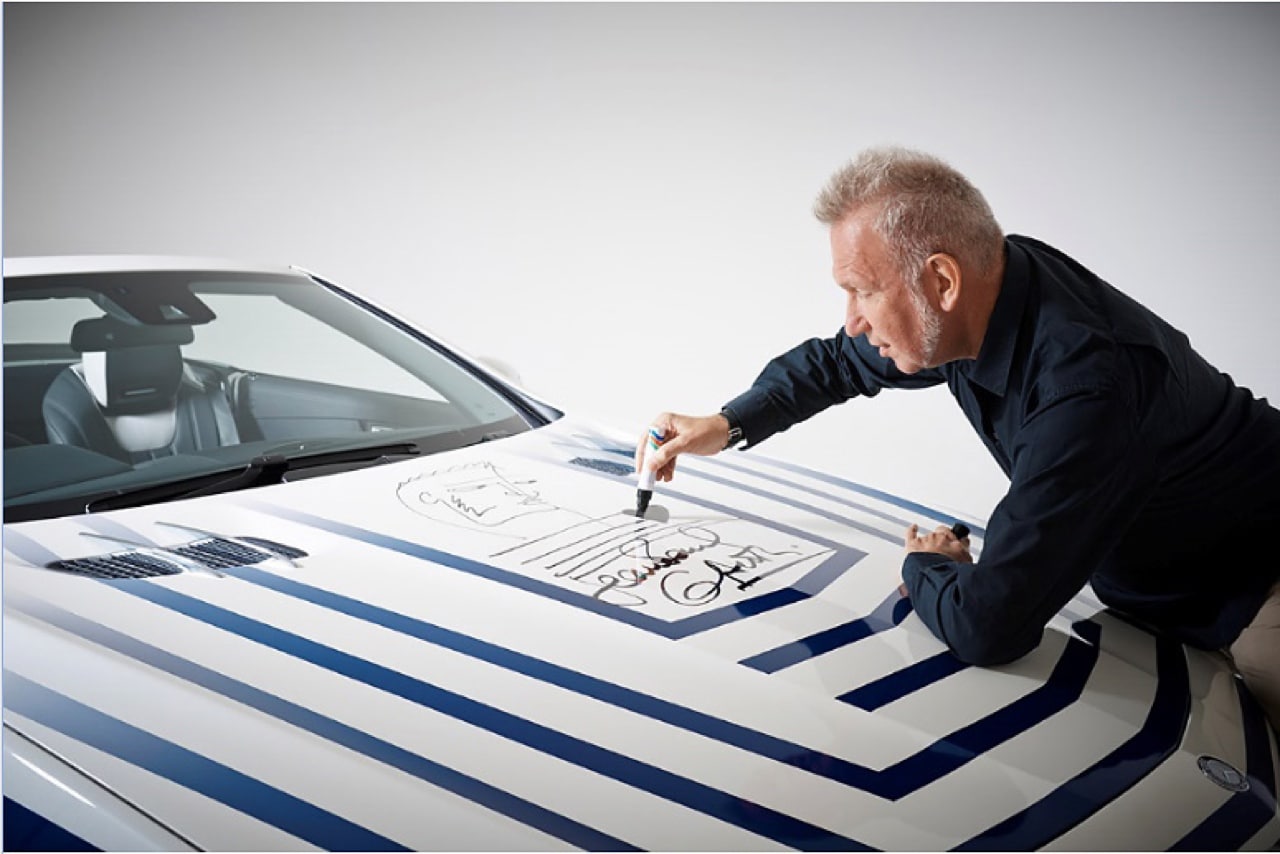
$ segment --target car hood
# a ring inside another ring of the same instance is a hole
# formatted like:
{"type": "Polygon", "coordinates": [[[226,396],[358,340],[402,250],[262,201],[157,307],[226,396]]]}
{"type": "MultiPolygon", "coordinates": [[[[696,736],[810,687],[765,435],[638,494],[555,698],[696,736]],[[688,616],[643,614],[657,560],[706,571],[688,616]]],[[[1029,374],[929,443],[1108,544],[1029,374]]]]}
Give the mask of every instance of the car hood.
{"type": "Polygon", "coordinates": [[[1007,667],[966,668],[931,635],[897,591],[904,527],[954,522],[953,516],[828,475],[750,454],[682,460],[676,481],[661,486],[645,519],[635,519],[631,439],[567,418],[523,435],[442,455],[236,493],[114,512],[5,526],[5,721],[9,731],[81,773],[173,838],[196,848],[624,849],[903,848],[1150,848],[1209,838],[1233,821],[1221,811],[1251,809],[1238,843],[1276,827],[1272,748],[1221,662],[1123,623],[1083,595],[1052,622],[1036,652],[1007,667]],[[1204,755],[1249,773],[1253,791],[1236,794],[1203,772],[1204,755]],[[1177,802],[1178,812],[1157,822],[1135,820],[1177,802]]]}

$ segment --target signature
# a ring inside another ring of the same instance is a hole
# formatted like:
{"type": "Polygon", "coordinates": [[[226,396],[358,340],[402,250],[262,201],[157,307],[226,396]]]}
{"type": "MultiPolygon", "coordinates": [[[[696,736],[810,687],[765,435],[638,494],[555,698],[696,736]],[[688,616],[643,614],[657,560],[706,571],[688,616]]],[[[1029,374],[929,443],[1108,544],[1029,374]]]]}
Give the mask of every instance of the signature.
{"type": "Polygon", "coordinates": [[[667,524],[640,520],[627,516],[621,522],[598,518],[593,530],[570,537],[543,536],[540,543],[504,550],[509,554],[520,553],[522,566],[544,572],[562,581],[587,587],[594,599],[623,607],[638,608],[657,602],[684,608],[707,606],[721,599],[730,590],[744,593],[767,576],[817,554],[794,545],[780,547],[742,541],[722,533],[716,527],[729,525],[736,520],[701,521],[667,524]]]}

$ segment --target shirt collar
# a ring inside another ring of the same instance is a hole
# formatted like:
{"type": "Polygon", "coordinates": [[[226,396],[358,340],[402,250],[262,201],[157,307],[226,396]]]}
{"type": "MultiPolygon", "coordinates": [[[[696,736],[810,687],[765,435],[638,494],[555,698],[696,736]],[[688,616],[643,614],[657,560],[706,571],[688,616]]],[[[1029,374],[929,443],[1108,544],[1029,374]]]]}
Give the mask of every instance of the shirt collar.
{"type": "Polygon", "coordinates": [[[1007,387],[1027,296],[1029,262],[1023,249],[1006,238],[1004,242],[1005,250],[1005,267],[999,292],[978,357],[968,365],[965,372],[971,381],[998,396],[1003,396],[1007,387]]]}

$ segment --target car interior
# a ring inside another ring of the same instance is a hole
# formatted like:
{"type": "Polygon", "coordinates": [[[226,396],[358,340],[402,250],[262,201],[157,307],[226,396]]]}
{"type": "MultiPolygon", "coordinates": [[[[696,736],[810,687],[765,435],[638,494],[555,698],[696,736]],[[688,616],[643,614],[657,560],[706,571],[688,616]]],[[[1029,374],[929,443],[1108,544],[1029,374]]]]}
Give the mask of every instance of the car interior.
{"type": "MultiPolygon", "coordinates": [[[[40,286],[27,290],[6,278],[4,366],[5,503],[68,494],[92,480],[94,489],[107,489],[246,462],[259,455],[449,433],[460,435],[470,429],[511,430],[527,426],[502,398],[423,341],[413,341],[387,323],[371,323],[368,312],[308,282],[289,282],[288,288],[318,291],[285,307],[294,314],[306,305],[325,321],[322,331],[333,336],[330,347],[349,344],[370,355],[368,364],[402,372],[423,390],[419,395],[380,388],[373,369],[362,373],[373,387],[362,387],[341,376],[325,382],[325,341],[316,342],[314,354],[299,342],[288,342],[299,376],[256,369],[254,353],[271,353],[271,341],[254,350],[245,336],[223,334],[231,345],[201,352],[193,345],[217,323],[231,324],[186,291],[174,299],[168,286],[163,298],[139,299],[140,288],[131,288],[132,304],[110,298],[110,288],[40,286]],[[92,310],[78,310],[76,321],[52,323],[42,332],[11,309],[24,299],[44,313],[59,299],[87,302],[92,310]]],[[[261,302],[280,306],[279,288],[223,284],[224,291],[266,296],[261,302]]]]}

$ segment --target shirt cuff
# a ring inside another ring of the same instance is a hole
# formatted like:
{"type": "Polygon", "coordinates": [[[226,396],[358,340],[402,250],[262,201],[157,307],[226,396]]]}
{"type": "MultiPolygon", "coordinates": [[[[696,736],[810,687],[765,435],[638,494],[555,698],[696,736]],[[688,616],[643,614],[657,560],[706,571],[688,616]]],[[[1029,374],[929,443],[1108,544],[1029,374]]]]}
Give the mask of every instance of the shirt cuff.
{"type": "Polygon", "coordinates": [[[731,410],[737,418],[743,434],[744,444],[739,447],[744,449],[755,446],[778,431],[772,403],[769,398],[768,392],[762,389],[752,388],[728,402],[723,407],[731,410]]]}
{"type": "Polygon", "coordinates": [[[902,577],[909,590],[913,588],[917,579],[929,569],[950,563],[951,559],[945,555],[933,552],[909,552],[904,559],[902,573],[902,577]]]}

